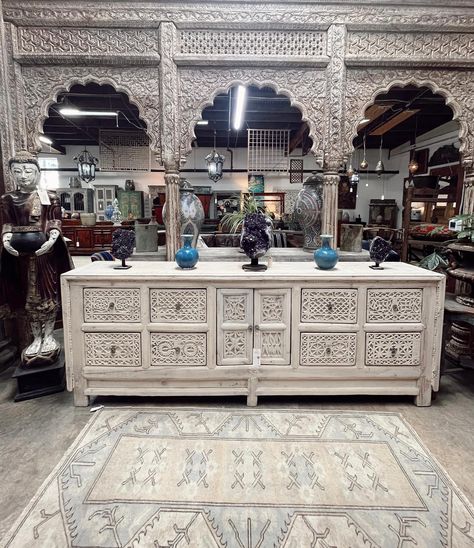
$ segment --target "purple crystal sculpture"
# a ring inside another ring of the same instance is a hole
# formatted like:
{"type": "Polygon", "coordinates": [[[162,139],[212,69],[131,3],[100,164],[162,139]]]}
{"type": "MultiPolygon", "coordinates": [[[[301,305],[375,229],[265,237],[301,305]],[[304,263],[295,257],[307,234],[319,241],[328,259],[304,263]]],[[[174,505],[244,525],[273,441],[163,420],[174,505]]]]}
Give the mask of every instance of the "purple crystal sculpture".
{"type": "Polygon", "coordinates": [[[380,236],[376,236],[372,241],[369,249],[369,253],[370,257],[375,263],[375,265],[370,265],[370,268],[375,269],[383,269],[380,265],[387,257],[391,250],[391,244],[380,236]]]}
{"type": "Polygon", "coordinates": [[[112,234],[112,245],[111,252],[114,257],[122,260],[121,266],[115,266],[114,269],[126,269],[131,268],[131,265],[126,265],[125,260],[132,255],[135,244],[135,235],[134,231],[125,229],[117,228],[112,234]]]}
{"type": "Polygon", "coordinates": [[[240,246],[247,256],[251,259],[251,263],[243,265],[243,270],[266,270],[266,266],[258,263],[258,258],[264,256],[271,246],[272,226],[272,221],[262,213],[250,213],[245,216],[242,228],[240,246]]]}

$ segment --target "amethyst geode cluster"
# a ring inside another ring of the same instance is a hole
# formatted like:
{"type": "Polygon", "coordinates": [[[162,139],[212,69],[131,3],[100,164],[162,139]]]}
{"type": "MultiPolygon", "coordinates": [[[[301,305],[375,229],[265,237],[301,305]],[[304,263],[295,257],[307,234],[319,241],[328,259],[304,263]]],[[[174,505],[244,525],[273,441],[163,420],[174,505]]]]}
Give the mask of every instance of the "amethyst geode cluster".
{"type": "Polygon", "coordinates": [[[250,213],[245,216],[243,223],[240,244],[241,247],[245,253],[249,258],[254,259],[261,257],[267,252],[271,245],[272,224],[271,220],[262,213],[250,213]]]}
{"type": "Polygon", "coordinates": [[[133,250],[135,245],[135,235],[134,231],[125,229],[117,228],[112,234],[112,245],[111,252],[114,257],[120,259],[125,260],[133,254],[133,250]]]}

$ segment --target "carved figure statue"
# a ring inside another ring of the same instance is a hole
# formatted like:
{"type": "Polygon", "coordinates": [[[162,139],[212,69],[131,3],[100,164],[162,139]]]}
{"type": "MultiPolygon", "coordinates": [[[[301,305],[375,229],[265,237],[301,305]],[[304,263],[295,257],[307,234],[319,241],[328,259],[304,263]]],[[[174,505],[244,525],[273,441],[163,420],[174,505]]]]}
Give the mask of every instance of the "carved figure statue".
{"type": "Polygon", "coordinates": [[[60,352],[60,345],[54,337],[53,332],[60,301],[60,274],[73,268],[67,247],[61,235],[61,203],[55,192],[37,189],[40,176],[40,167],[35,157],[27,151],[21,151],[9,161],[10,171],[17,189],[0,197],[0,222],[2,229],[2,243],[0,247],[0,310],[5,315],[20,317],[25,314],[34,339],[22,352],[22,366],[45,366],[55,362],[60,352]]]}

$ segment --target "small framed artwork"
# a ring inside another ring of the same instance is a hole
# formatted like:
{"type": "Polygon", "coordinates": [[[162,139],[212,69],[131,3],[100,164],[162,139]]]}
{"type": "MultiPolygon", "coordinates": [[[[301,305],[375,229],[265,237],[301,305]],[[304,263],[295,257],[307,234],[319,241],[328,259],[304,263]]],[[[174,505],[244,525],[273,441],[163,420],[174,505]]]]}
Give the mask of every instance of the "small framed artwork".
{"type": "Polygon", "coordinates": [[[249,174],[248,177],[248,191],[251,193],[263,193],[264,191],[264,175],[262,174],[249,174]]]}
{"type": "Polygon", "coordinates": [[[415,150],[413,154],[414,158],[418,164],[418,169],[417,174],[423,174],[427,173],[428,169],[429,152],[429,148],[415,150]]]}

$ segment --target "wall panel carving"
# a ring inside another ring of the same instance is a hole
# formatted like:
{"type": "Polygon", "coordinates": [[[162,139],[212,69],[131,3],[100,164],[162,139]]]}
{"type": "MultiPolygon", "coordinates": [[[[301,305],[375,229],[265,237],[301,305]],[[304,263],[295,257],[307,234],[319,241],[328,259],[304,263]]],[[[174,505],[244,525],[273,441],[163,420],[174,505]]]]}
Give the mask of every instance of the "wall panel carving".
{"type": "Polygon", "coordinates": [[[370,57],[374,56],[394,59],[420,57],[432,59],[444,59],[466,58],[474,56],[474,34],[428,33],[383,32],[349,32],[346,53],[351,56],[370,57]]]}
{"type": "Polygon", "coordinates": [[[179,33],[179,52],[183,54],[220,55],[272,55],[295,56],[322,56],[326,54],[326,34],[322,32],[313,32],[303,31],[299,32],[277,31],[224,31],[206,30],[202,31],[184,30],[179,33]]]}
{"type": "Polygon", "coordinates": [[[206,107],[212,105],[214,98],[220,93],[225,93],[234,85],[241,84],[272,87],[278,94],[282,94],[290,98],[292,105],[298,107],[302,114],[303,119],[307,121],[310,128],[310,136],[313,141],[313,152],[317,155],[321,154],[322,139],[321,130],[324,124],[325,74],[324,70],[300,69],[246,69],[242,68],[228,69],[186,69],[179,70],[180,85],[179,118],[180,128],[180,151],[182,160],[190,153],[192,142],[195,138],[194,129],[196,122],[201,119],[202,110],[206,107]]]}
{"type": "Polygon", "coordinates": [[[31,148],[39,147],[38,136],[42,131],[43,123],[47,116],[49,107],[55,102],[59,93],[69,90],[75,83],[84,85],[90,82],[113,85],[117,90],[127,94],[131,102],[138,106],[141,118],[147,123],[147,132],[150,138],[150,148],[159,155],[161,150],[160,137],[160,101],[158,81],[158,73],[150,68],[138,67],[134,68],[126,67],[92,67],[70,66],[23,66],[22,70],[28,143],[31,148]]]}
{"type": "Polygon", "coordinates": [[[158,33],[157,29],[152,30],[144,29],[126,29],[62,28],[28,27],[19,27],[18,32],[17,50],[19,54],[70,54],[111,55],[159,55],[158,33]]]}
{"type": "Polygon", "coordinates": [[[351,152],[353,139],[357,134],[357,127],[367,107],[371,105],[379,94],[384,93],[394,86],[416,85],[421,87],[426,86],[434,92],[443,95],[446,99],[446,103],[452,108],[454,118],[460,122],[460,131],[461,153],[466,164],[471,164],[473,160],[474,148],[474,72],[449,70],[405,69],[389,70],[381,68],[376,69],[351,69],[347,71],[345,95],[344,151],[347,156],[351,152]]]}

